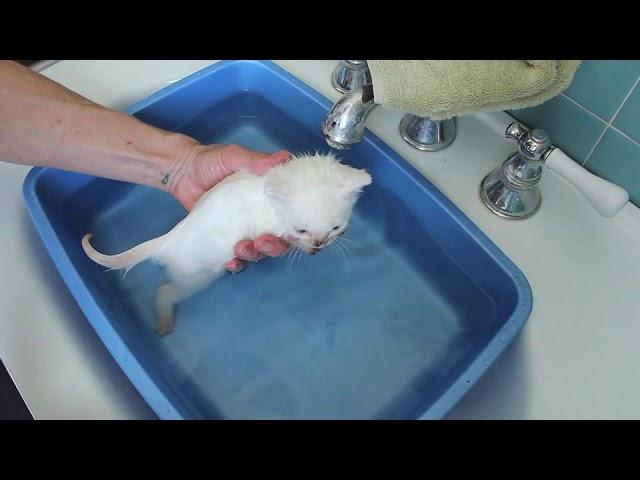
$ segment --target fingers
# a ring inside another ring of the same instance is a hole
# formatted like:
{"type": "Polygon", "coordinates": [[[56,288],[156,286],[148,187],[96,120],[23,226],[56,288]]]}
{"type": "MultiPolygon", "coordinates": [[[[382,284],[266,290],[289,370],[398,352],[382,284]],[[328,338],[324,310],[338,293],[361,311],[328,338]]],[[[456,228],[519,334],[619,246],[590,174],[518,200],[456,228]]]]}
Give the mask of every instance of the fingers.
{"type": "Polygon", "coordinates": [[[243,240],[237,243],[234,249],[234,254],[237,258],[248,261],[258,261],[262,259],[266,256],[273,257],[277,257],[288,251],[289,245],[281,239],[272,235],[267,234],[263,234],[254,241],[248,240],[243,240]]]}
{"type": "Polygon", "coordinates": [[[276,165],[283,163],[291,159],[291,154],[286,150],[275,152],[275,153],[269,156],[265,156],[261,158],[258,158],[251,163],[250,167],[252,171],[258,174],[262,175],[266,173],[269,169],[276,165]]]}
{"type": "Polygon", "coordinates": [[[246,264],[246,262],[238,258],[234,258],[225,264],[226,269],[230,272],[233,273],[237,273],[241,271],[245,268],[246,264]]]}
{"type": "Polygon", "coordinates": [[[250,240],[242,240],[235,245],[234,251],[234,255],[239,259],[256,262],[260,260],[265,257],[254,248],[254,242],[250,240]]]}
{"type": "Polygon", "coordinates": [[[288,250],[289,246],[286,242],[279,238],[268,234],[263,234],[254,241],[248,240],[243,240],[237,243],[234,249],[235,257],[224,265],[229,272],[236,273],[242,271],[246,266],[247,261],[257,262],[267,256],[274,257],[278,257],[288,250]]]}
{"type": "Polygon", "coordinates": [[[252,243],[255,250],[267,256],[273,257],[277,257],[288,251],[289,245],[281,239],[272,235],[264,234],[260,236],[252,243]]]}

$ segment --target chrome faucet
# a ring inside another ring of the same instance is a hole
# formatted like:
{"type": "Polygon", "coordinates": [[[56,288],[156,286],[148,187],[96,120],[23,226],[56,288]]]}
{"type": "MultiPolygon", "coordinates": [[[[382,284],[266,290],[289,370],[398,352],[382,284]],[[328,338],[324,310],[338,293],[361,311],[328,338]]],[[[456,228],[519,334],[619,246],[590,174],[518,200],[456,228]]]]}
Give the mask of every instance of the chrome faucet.
{"type": "Polygon", "coordinates": [[[321,126],[326,141],[332,148],[341,149],[349,149],[352,145],[361,141],[364,134],[365,123],[366,119],[370,113],[378,104],[374,103],[373,98],[373,90],[371,84],[357,88],[344,95],[333,107],[323,122],[321,126]]]}
{"type": "MultiPolygon", "coordinates": [[[[378,104],[374,102],[372,79],[366,60],[343,60],[334,69],[331,76],[331,82],[335,89],[345,94],[332,108],[321,126],[322,132],[328,145],[337,149],[347,149],[363,139],[366,118],[378,104]]],[[[403,117],[399,127],[400,134],[405,141],[415,148],[425,151],[438,151],[448,147],[454,140],[456,136],[456,126],[454,118],[443,120],[433,120],[428,117],[422,117],[409,113],[403,117]]]]}
{"type": "Polygon", "coordinates": [[[534,214],[539,208],[541,201],[539,185],[542,173],[542,166],[555,148],[551,143],[549,136],[541,129],[528,130],[516,120],[507,127],[505,134],[506,138],[515,140],[518,145],[518,149],[506,158],[502,164],[486,176],[481,184],[480,192],[482,200],[488,208],[499,216],[510,219],[524,219],[534,214]]]}
{"type": "Polygon", "coordinates": [[[505,137],[516,141],[517,149],[483,179],[480,186],[480,196],[485,205],[495,214],[508,219],[523,219],[532,215],[539,209],[541,202],[540,182],[543,170],[543,166],[559,175],[576,188],[594,208],[599,213],[607,218],[617,214],[629,200],[628,192],[619,186],[589,172],[553,145],[548,135],[541,129],[529,129],[516,121],[507,126],[505,137]]]}
{"type": "Polygon", "coordinates": [[[333,107],[321,125],[322,131],[329,146],[336,149],[347,149],[362,140],[366,118],[377,105],[373,100],[373,90],[370,72],[366,60],[343,60],[336,67],[332,73],[331,79],[333,87],[340,92],[345,94],[333,107]]]}

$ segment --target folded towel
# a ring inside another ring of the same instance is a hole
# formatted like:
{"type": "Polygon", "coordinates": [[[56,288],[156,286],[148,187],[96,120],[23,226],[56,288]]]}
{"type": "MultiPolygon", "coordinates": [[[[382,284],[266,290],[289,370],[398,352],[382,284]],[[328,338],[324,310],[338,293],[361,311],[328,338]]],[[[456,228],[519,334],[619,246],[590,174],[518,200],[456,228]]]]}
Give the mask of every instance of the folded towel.
{"type": "Polygon", "coordinates": [[[375,102],[389,108],[441,120],[455,116],[484,111],[520,109],[540,104],[558,94],[569,86],[580,62],[573,60],[369,60],[368,64],[371,71],[375,102]]]}

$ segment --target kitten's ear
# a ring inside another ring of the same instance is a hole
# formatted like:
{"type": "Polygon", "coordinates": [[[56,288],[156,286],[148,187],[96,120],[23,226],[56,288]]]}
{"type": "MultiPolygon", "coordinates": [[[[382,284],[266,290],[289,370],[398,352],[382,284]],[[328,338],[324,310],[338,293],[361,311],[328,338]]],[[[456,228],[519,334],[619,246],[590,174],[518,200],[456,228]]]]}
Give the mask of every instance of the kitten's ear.
{"type": "Polygon", "coordinates": [[[349,171],[345,176],[343,180],[343,190],[346,195],[351,195],[360,193],[362,188],[372,183],[372,178],[366,170],[349,167],[349,171]]]}
{"type": "Polygon", "coordinates": [[[291,185],[280,175],[275,172],[270,172],[265,179],[264,191],[265,195],[275,200],[282,201],[286,201],[289,197],[291,193],[291,185]]]}

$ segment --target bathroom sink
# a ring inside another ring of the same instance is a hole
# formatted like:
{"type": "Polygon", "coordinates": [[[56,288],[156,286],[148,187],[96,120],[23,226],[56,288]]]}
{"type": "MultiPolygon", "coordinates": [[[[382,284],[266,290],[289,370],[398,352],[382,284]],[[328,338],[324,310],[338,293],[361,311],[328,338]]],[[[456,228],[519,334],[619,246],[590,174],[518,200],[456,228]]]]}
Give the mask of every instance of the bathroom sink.
{"type": "MultiPolygon", "coordinates": [[[[113,254],[171,229],[187,212],[170,196],[151,188],[46,168],[34,168],[25,179],[24,194],[28,211],[59,272],[98,335],[137,390],[161,419],[441,419],[485,372],[525,324],[532,307],[532,293],[524,275],[464,214],[407,162],[367,130],[362,142],[337,155],[346,163],[369,171],[374,179],[357,204],[342,250],[334,246],[314,256],[265,260],[236,275],[228,275],[179,305],[175,332],[163,338],[153,332],[153,296],[155,287],[163,281],[163,271],[149,262],[136,266],[124,278],[122,272],[108,271],[88,259],[80,246],[81,236],[91,231],[96,249],[113,254]]],[[[236,143],[259,151],[329,151],[319,127],[333,103],[274,64],[261,61],[223,61],[181,80],[130,107],[127,111],[146,122],[168,130],[183,132],[205,143],[236,143]]]]}

